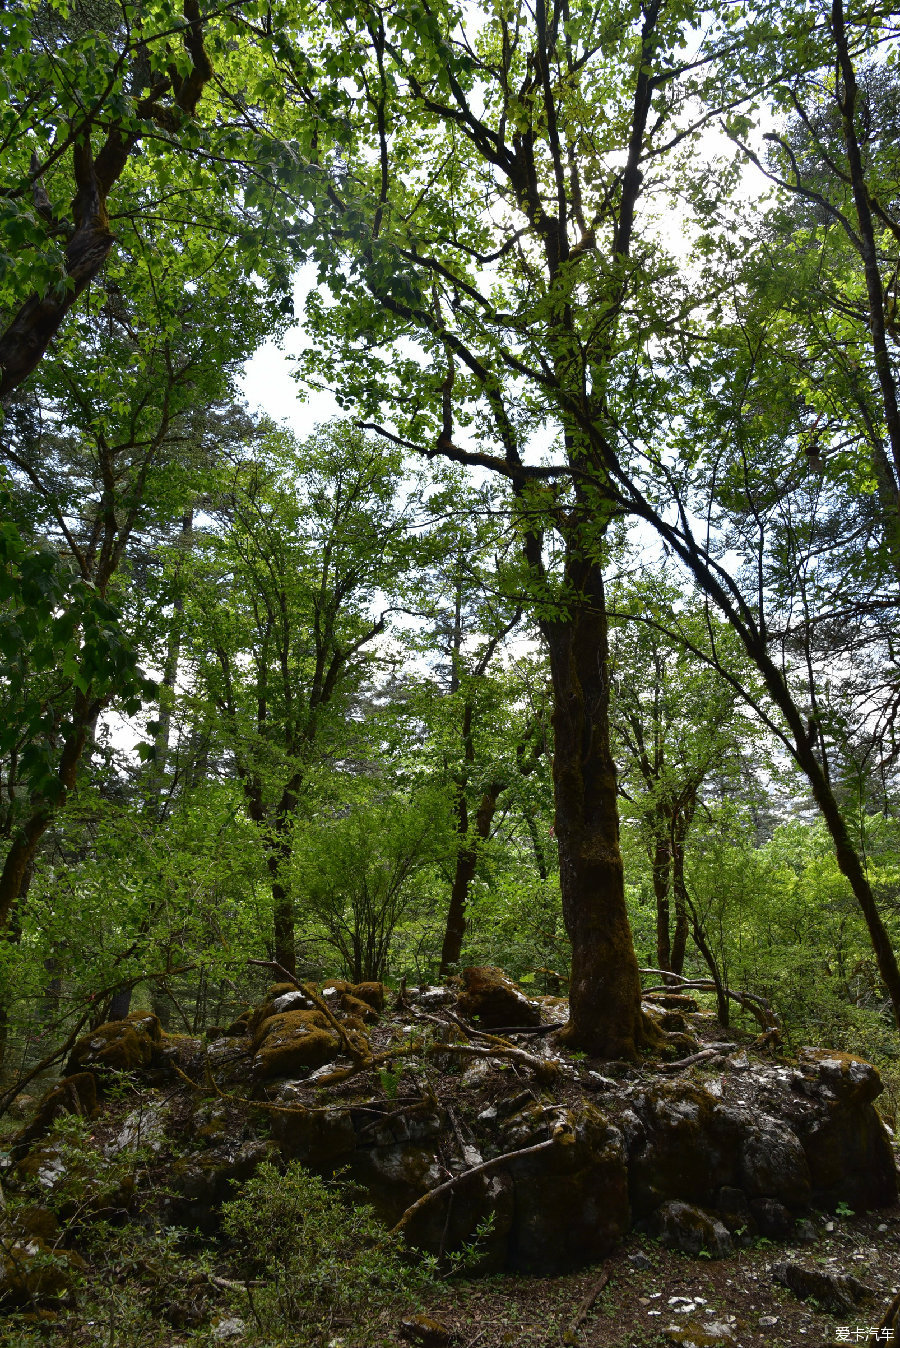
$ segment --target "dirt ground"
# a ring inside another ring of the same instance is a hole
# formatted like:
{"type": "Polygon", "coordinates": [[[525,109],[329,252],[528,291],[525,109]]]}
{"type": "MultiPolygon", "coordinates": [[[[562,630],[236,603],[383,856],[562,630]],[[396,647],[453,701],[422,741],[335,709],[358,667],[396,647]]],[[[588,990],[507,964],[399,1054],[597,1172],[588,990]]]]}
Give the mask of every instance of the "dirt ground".
{"type": "Polygon", "coordinates": [[[900,1206],[856,1217],[828,1217],[816,1222],[818,1239],[793,1247],[760,1240],[728,1259],[700,1260],[666,1249],[654,1241],[632,1234],[612,1256],[590,1270],[552,1279],[505,1276],[452,1284],[427,1304],[427,1314],[448,1329],[459,1344],[469,1348],[552,1348],[575,1340],[585,1348],[655,1348],[673,1344],[733,1344],[737,1348],[819,1348],[841,1342],[865,1342],[900,1286],[900,1206]],[[833,1315],[802,1301],[772,1278],[772,1265],[786,1259],[833,1272],[851,1274],[871,1287],[873,1295],[851,1315],[833,1315]],[[577,1328],[572,1325],[581,1309],[587,1311],[577,1328]],[[592,1292],[608,1278],[588,1308],[592,1292]]]}

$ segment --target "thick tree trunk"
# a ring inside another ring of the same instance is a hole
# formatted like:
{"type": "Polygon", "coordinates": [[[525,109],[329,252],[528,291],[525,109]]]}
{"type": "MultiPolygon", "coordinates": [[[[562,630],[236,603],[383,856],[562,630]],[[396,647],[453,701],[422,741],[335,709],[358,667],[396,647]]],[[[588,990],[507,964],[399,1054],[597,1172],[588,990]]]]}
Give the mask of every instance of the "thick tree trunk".
{"type": "Polygon", "coordinates": [[[620,849],[615,766],[610,746],[608,646],[604,588],[600,567],[595,563],[577,563],[569,566],[569,582],[579,597],[566,621],[545,624],[554,694],[555,755],[553,769],[563,915],[572,948],[569,1021],[561,1035],[566,1042],[603,1058],[634,1060],[651,1035],[640,1008],[640,979],[625,902],[623,866],[620,849]]]}

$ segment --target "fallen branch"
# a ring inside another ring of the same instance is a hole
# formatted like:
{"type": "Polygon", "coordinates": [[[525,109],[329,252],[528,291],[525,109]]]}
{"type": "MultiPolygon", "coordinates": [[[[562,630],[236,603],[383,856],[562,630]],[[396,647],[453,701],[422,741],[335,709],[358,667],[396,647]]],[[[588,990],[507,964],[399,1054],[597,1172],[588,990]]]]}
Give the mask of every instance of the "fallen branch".
{"type": "Polygon", "coordinates": [[[559,1064],[551,1059],[537,1057],[513,1046],[507,1047],[500,1046],[483,1048],[476,1045],[447,1044],[442,1042],[427,1045],[424,1049],[425,1055],[434,1056],[445,1053],[458,1054],[482,1059],[500,1057],[505,1058],[525,1066],[541,1079],[550,1079],[559,1073],[559,1064]]]}
{"type": "Polygon", "coordinates": [[[689,990],[695,990],[715,993],[719,991],[754,1016],[765,1032],[781,1034],[781,1021],[765,998],[755,994],[735,991],[727,987],[718,988],[712,979],[689,979],[665,970],[653,968],[640,969],[641,974],[659,975],[674,982],[668,982],[642,990],[642,994],[682,992],[689,990]]]}
{"type": "Polygon", "coordinates": [[[504,1154],[479,1164],[453,1177],[425,1193],[405,1210],[398,1221],[391,1230],[391,1234],[396,1234],[402,1231],[415,1215],[435,1199],[450,1191],[463,1182],[477,1175],[501,1168],[511,1162],[521,1158],[539,1153],[554,1145],[556,1138],[550,1138],[540,1143],[504,1154]]]}
{"type": "Polygon", "coordinates": [[[573,1317],[565,1333],[563,1341],[566,1345],[577,1345],[580,1328],[598,1297],[610,1281],[612,1275],[612,1271],[605,1271],[592,1285],[579,1304],[573,1317]]]}
{"type": "Polygon", "coordinates": [[[736,1044],[729,1044],[712,1047],[675,1062],[659,1064],[658,1070],[665,1072],[676,1072],[705,1061],[708,1062],[724,1055],[725,1051],[732,1051],[736,1048],[736,1044]]]}

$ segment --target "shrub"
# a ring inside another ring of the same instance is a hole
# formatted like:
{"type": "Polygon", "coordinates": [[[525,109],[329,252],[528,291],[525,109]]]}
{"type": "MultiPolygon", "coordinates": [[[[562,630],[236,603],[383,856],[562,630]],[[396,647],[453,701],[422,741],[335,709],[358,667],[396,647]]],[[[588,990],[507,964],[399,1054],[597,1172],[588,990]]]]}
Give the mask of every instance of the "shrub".
{"type": "Polygon", "coordinates": [[[327,1342],[337,1328],[343,1331],[352,1323],[354,1342],[378,1342],[378,1317],[394,1302],[412,1297],[427,1278],[405,1260],[403,1243],[380,1226],[371,1209],[347,1204],[333,1187],[292,1162],[283,1173],[267,1162],[242,1187],[238,1197],[223,1206],[223,1227],[237,1247],[246,1280],[261,1279],[262,1287],[247,1290],[257,1327],[265,1336],[302,1335],[303,1344],[316,1345],[327,1342]]]}

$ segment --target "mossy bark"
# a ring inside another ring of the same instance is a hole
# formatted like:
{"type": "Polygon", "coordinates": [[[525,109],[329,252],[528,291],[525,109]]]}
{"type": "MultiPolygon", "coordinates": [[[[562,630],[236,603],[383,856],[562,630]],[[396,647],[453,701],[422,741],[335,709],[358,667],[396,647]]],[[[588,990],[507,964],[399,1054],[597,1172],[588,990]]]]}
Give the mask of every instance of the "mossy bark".
{"type": "Polygon", "coordinates": [[[625,902],[623,866],[619,840],[616,769],[611,750],[609,718],[610,687],[607,618],[602,574],[599,562],[580,562],[570,554],[567,579],[578,598],[564,622],[544,623],[553,681],[555,754],[553,771],[563,913],[572,948],[570,1019],[561,1036],[567,1044],[608,1059],[635,1059],[653,1035],[640,1008],[640,979],[625,902]]]}

